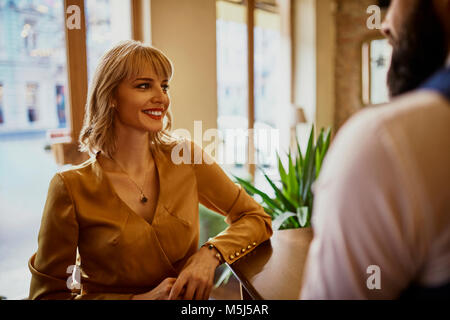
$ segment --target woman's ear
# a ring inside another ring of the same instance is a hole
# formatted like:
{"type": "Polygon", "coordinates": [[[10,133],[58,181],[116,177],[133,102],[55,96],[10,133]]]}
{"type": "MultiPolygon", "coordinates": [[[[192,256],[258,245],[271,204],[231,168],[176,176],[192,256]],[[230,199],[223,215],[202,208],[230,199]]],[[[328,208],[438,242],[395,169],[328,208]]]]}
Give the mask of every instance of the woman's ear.
{"type": "Polygon", "coordinates": [[[111,107],[116,108],[118,104],[117,101],[117,88],[115,88],[112,93],[110,100],[110,106],[113,106],[111,107]]]}
{"type": "Polygon", "coordinates": [[[113,93],[113,96],[110,100],[109,105],[114,108],[118,107],[117,106],[117,99],[115,97],[115,93],[113,93]]]}

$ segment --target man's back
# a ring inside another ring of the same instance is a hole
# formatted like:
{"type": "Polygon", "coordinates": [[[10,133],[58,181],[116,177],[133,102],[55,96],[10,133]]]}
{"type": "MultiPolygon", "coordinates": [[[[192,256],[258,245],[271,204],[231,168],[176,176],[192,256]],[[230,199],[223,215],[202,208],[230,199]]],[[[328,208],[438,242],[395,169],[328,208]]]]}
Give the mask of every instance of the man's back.
{"type": "Polygon", "coordinates": [[[313,222],[315,236],[309,252],[301,299],[353,299],[376,298],[387,299],[396,298],[413,285],[426,288],[437,287],[450,282],[450,103],[443,95],[427,90],[419,90],[396,99],[388,105],[365,110],[349,121],[339,133],[329,152],[320,177],[315,186],[316,197],[314,205],[313,222]],[[367,281],[373,271],[374,266],[380,270],[380,289],[374,288],[367,281]]]}

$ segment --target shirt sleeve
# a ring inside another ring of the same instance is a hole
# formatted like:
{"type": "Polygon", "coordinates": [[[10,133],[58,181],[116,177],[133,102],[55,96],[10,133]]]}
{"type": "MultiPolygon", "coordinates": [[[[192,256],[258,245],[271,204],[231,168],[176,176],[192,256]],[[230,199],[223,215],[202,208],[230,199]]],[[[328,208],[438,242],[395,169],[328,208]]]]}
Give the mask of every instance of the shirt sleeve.
{"type": "Polygon", "coordinates": [[[314,188],[315,195],[313,217],[314,238],[310,247],[303,277],[301,299],[394,299],[407,286],[418,266],[417,252],[422,251],[418,245],[415,251],[410,244],[417,238],[414,210],[415,204],[410,195],[408,183],[403,170],[402,154],[395,154],[395,145],[399,141],[393,141],[386,130],[381,127],[373,126],[367,121],[359,119],[344,127],[337,137],[325,161],[321,175],[314,188]]]}
{"type": "Polygon", "coordinates": [[[226,262],[230,264],[243,257],[261,243],[269,239],[272,235],[271,218],[257,202],[239,185],[233,182],[215,161],[195,143],[191,142],[191,147],[194,151],[194,158],[193,166],[196,176],[199,198],[199,202],[208,208],[225,216],[225,222],[230,226],[221,233],[207,242],[214,245],[221,254],[226,262]]]}
{"type": "Polygon", "coordinates": [[[29,260],[28,265],[32,275],[30,286],[29,299],[55,299],[59,300],[72,299],[131,299],[133,294],[92,294],[80,295],[68,288],[68,284],[71,273],[67,269],[76,264],[76,254],[78,242],[79,227],[72,198],[61,174],[57,173],[53,178],[50,183],[48,194],[42,218],[38,239],[38,250],[29,260]]]}

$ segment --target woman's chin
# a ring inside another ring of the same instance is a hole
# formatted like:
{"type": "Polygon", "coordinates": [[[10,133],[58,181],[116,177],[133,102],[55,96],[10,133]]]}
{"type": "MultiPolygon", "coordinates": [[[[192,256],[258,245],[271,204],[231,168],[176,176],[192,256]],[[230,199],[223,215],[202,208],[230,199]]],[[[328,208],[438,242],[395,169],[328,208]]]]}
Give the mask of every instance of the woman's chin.
{"type": "Polygon", "coordinates": [[[162,131],[163,127],[162,121],[160,124],[156,123],[151,125],[145,125],[144,130],[150,133],[156,133],[160,131],[162,131]]]}

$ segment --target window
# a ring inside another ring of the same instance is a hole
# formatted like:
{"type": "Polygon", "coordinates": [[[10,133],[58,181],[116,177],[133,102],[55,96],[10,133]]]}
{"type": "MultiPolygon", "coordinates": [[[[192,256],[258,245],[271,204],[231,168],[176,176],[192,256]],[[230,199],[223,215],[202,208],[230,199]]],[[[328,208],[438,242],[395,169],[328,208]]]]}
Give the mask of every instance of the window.
{"type": "Polygon", "coordinates": [[[38,119],[38,109],[37,104],[38,96],[37,98],[38,93],[38,89],[39,87],[37,83],[27,83],[26,88],[26,97],[27,117],[29,122],[36,122],[38,119]]]}
{"type": "MultiPolygon", "coordinates": [[[[52,177],[58,169],[53,155],[49,150],[48,132],[61,129],[70,129],[72,112],[68,92],[71,88],[68,73],[71,64],[67,63],[66,47],[73,39],[66,38],[64,0],[0,0],[0,270],[0,295],[10,299],[27,298],[31,276],[27,264],[29,258],[37,249],[37,238],[49,183],[52,177]]],[[[73,0],[81,6],[84,2],[87,15],[87,44],[88,66],[73,65],[70,76],[74,83],[80,84],[81,74],[89,69],[91,75],[100,55],[117,41],[130,38],[131,22],[129,11],[130,1],[120,0],[73,0]]],[[[80,94],[72,92],[76,97],[80,94]]]]}
{"type": "Polygon", "coordinates": [[[247,156],[247,141],[245,136],[248,126],[248,86],[247,63],[247,41],[246,8],[239,4],[223,1],[217,1],[217,19],[216,23],[217,43],[217,68],[218,90],[218,129],[221,134],[222,143],[219,152],[219,157],[222,161],[224,169],[233,174],[241,176],[245,175],[246,171],[244,166],[247,156]]]}
{"type": "Polygon", "coordinates": [[[38,34],[36,28],[36,24],[35,20],[25,19],[21,33],[21,37],[24,39],[24,43],[25,51],[29,54],[34,50],[37,48],[37,38],[38,34]]]}
{"type": "Polygon", "coordinates": [[[257,166],[262,168],[270,175],[276,172],[277,164],[276,157],[280,144],[281,133],[290,129],[280,125],[280,114],[287,114],[286,101],[290,101],[290,91],[282,88],[290,88],[290,81],[286,81],[281,72],[284,67],[281,62],[283,55],[283,45],[281,21],[281,13],[275,1],[253,1],[255,5],[253,12],[253,47],[250,53],[248,46],[247,9],[244,1],[231,1],[217,0],[217,37],[218,121],[219,131],[223,134],[220,160],[225,160],[224,169],[230,173],[248,179],[254,179],[256,184],[264,189],[265,181],[258,169],[252,172],[252,167],[244,165],[251,159],[249,152],[249,128],[253,129],[254,160],[257,166]],[[253,60],[253,87],[250,88],[248,63],[253,60]],[[249,94],[253,95],[254,103],[250,103],[249,94]]]}
{"type": "Polygon", "coordinates": [[[88,72],[89,84],[91,79],[100,58],[112,45],[121,40],[131,39],[131,6],[130,1],[118,0],[85,0],[85,7],[86,34],[87,44],[88,72]]]}
{"type": "Polygon", "coordinates": [[[49,182],[57,168],[51,153],[46,151],[46,130],[59,127],[57,96],[54,88],[58,86],[65,87],[67,82],[65,30],[63,0],[8,1],[6,5],[0,6],[0,27],[4,45],[0,46],[0,141],[0,266],[0,294],[10,299],[27,297],[29,288],[30,274],[26,262],[36,249],[37,237],[49,182]]]}
{"type": "Polygon", "coordinates": [[[3,85],[4,84],[0,83],[0,125],[4,123],[3,104],[3,85]]]}
{"type": "Polygon", "coordinates": [[[363,59],[362,57],[363,65],[362,67],[363,73],[362,77],[363,81],[362,85],[363,89],[363,100],[364,104],[380,104],[388,102],[389,98],[389,94],[387,84],[387,75],[390,65],[392,52],[392,48],[387,39],[375,39],[365,42],[363,45],[363,59]]]}
{"type": "Polygon", "coordinates": [[[54,86],[58,83],[65,85],[67,81],[64,22],[63,0],[43,0],[41,1],[9,1],[8,5],[0,6],[0,30],[2,30],[2,41],[5,45],[0,47],[0,75],[4,85],[8,90],[8,94],[3,95],[2,109],[3,119],[1,134],[13,135],[19,132],[38,131],[45,136],[45,130],[58,127],[54,86]],[[26,65],[26,72],[23,71],[26,65]]]}
{"type": "Polygon", "coordinates": [[[258,164],[267,170],[276,169],[277,165],[276,156],[276,150],[272,148],[277,144],[278,135],[277,120],[282,108],[279,98],[281,94],[280,86],[284,85],[280,79],[278,72],[280,68],[281,26],[280,15],[276,12],[259,9],[255,9],[254,47],[255,63],[255,143],[256,160],[258,164]]]}
{"type": "Polygon", "coordinates": [[[66,110],[65,106],[66,100],[65,93],[65,89],[64,85],[58,84],[60,85],[56,85],[56,108],[58,120],[58,128],[65,128],[66,126],[66,110]]]}

